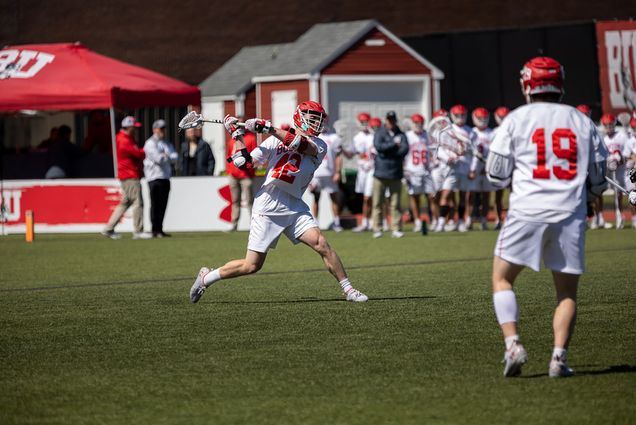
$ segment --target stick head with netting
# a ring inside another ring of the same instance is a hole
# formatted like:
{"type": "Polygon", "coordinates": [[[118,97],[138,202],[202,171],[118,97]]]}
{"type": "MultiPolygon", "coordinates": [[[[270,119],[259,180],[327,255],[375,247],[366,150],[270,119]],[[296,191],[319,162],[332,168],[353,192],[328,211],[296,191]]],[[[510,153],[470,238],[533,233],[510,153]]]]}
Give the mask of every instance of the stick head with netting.
{"type": "Polygon", "coordinates": [[[203,116],[194,111],[190,111],[186,116],[184,116],[181,120],[178,125],[179,129],[182,130],[193,128],[203,128],[203,116]]]}

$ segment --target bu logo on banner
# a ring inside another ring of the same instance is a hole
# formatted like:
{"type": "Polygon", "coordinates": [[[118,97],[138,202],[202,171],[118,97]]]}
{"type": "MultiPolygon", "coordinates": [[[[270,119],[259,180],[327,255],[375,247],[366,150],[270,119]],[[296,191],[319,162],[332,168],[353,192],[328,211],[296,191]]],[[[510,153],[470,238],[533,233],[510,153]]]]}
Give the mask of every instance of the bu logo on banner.
{"type": "Polygon", "coordinates": [[[34,77],[39,72],[48,64],[54,60],[55,56],[51,54],[47,53],[30,50],[24,50],[9,49],[0,51],[0,80],[11,78],[16,78],[25,79],[34,77]]]}

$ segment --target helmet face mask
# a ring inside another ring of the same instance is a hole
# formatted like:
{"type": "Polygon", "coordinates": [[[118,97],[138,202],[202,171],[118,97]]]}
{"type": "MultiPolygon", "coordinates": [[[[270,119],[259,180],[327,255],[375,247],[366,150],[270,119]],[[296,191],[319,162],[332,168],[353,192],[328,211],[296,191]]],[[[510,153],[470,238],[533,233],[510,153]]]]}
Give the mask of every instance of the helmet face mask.
{"type": "Polygon", "coordinates": [[[423,132],[424,121],[425,123],[424,117],[420,114],[413,114],[410,119],[412,123],[412,128],[416,133],[420,133],[423,132]]]}
{"type": "Polygon", "coordinates": [[[298,105],[294,114],[294,122],[295,126],[311,136],[317,136],[324,131],[327,123],[327,115],[323,107],[319,103],[311,101],[305,101],[298,105]]]}
{"type": "Polygon", "coordinates": [[[358,114],[356,118],[359,128],[364,131],[368,131],[369,127],[369,121],[371,118],[369,114],[365,112],[362,112],[358,114]]]}
{"type": "Polygon", "coordinates": [[[479,107],[474,110],[472,114],[472,120],[475,126],[480,130],[484,130],[488,127],[489,119],[489,114],[487,110],[483,107],[479,107]]]}
{"type": "Polygon", "coordinates": [[[382,123],[380,119],[378,118],[371,118],[369,121],[369,125],[372,131],[376,131],[381,127],[382,123]]]}
{"type": "Polygon", "coordinates": [[[498,126],[499,125],[500,125],[504,118],[508,115],[510,111],[508,107],[503,106],[499,106],[495,111],[495,120],[498,126]]]}
{"type": "Polygon", "coordinates": [[[563,85],[564,75],[564,69],[558,61],[549,57],[535,57],[525,64],[520,73],[520,81],[522,92],[529,104],[533,95],[548,93],[553,93],[562,96],[564,93],[563,85]]]}

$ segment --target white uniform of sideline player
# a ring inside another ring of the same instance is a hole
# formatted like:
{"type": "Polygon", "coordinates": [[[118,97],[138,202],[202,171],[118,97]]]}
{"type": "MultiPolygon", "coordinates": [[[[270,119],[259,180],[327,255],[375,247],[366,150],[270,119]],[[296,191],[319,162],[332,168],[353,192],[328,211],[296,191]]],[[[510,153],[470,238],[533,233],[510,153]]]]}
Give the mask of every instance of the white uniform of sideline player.
{"type": "MultiPolygon", "coordinates": [[[[629,191],[631,183],[628,176],[627,162],[631,160],[632,152],[631,143],[626,132],[616,130],[616,117],[612,114],[607,113],[601,117],[601,124],[606,130],[603,140],[609,152],[608,163],[608,175],[629,191]]],[[[623,194],[619,191],[615,191],[615,196],[616,218],[615,225],[617,229],[623,229],[623,208],[622,204],[623,194]]],[[[601,216],[603,213],[603,200],[600,196],[597,202],[597,225],[612,228],[611,224],[606,222],[601,216]]],[[[633,163],[631,161],[629,169],[633,168],[633,163]]]]}
{"type": "Polygon", "coordinates": [[[330,246],[319,229],[316,221],[301,198],[327,151],[327,145],[317,136],[322,132],[327,115],[322,106],[316,102],[308,101],[299,104],[294,115],[295,131],[286,131],[272,127],[270,122],[260,119],[246,120],[245,129],[237,126],[238,119],[229,115],[224,119],[226,128],[240,144],[245,130],[272,135],[249,154],[246,149],[239,150],[230,158],[238,167],[251,165],[252,160],[259,165],[267,164],[266,179],[254,200],[246,258],[230,261],[218,269],[202,267],[190,291],[191,302],[197,302],[209,286],[218,281],[254,273],[261,269],[269,250],[275,248],[282,233],[294,244],[301,242],[315,250],[322,258],[329,272],[337,279],[348,301],[363,302],[369,298],[352,287],[339,256],[330,246]]]}
{"type": "MultiPolygon", "coordinates": [[[[472,156],[472,160],[468,177],[473,181],[472,189],[474,198],[480,200],[478,211],[473,211],[473,216],[480,218],[480,226],[481,230],[487,230],[487,219],[490,208],[490,192],[497,190],[486,177],[484,167],[485,164],[475,156],[472,156]]],[[[488,127],[489,117],[488,111],[484,107],[479,107],[473,110],[472,119],[475,125],[472,130],[474,137],[475,149],[481,154],[483,158],[487,158],[492,140],[493,136],[493,131],[488,127]]]]}
{"type": "Polygon", "coordinates": [[[334,132],[330,132],[321,134],[321,138],[326,144],[328,149],[319,167],[315,171],[314,176],[309,185],[309,191],[314,194],[315,201],[312,207],[312,212],[317,219],[319,212],[319,203],[322,192],[326,193],[330,196],[332,212],[334,218],[330,228],[337,232],[341,232],[343,229],[340,224],[340,212],[338,195],[339,193],[339,183],[341,174],[342,160],[340,155],[342,151],[342,144],[340,136],[334,132]]]}
{"type": "MultiPolygon", "coordinates": [[[[471,228],[472,203],[470,201],[471,193],[473,189],[473,181],[468,178],[471,162],[472,164],[472,153],[471,149],[466,149],[463,155],[460,156],[457,167],[458,187],[458,201],[457,206],[458,218],[457,227],[449,225],[447,230],[456,230],[464,232],[471,228]]],[[[467,117],[467,108],[463,105],[455,105],[450,110],[450,116],[453,123],[453,129],[454,133],[468,140],[473,143],[474,136],[470,127],[466,125],[467,117]]]]}
{"type": "MultiPolygon", "coordinates": [[[[499,231],[503,222],[503,201],[504,189],[498,188],[495,193],[495,207],[496,219],[494,229],[499,231]]],[[[503,120],[509,114],[510,110],[504,106],[499,106],[495,111],[494,116],[497,127],[494,128],[492,138],[493,140],[500,125],[503,120]]]]}
{"type": "Polygon", "coordinates": [[[528,357],[519,339],[517,328],[519,311],[512,285],[525,266],[538,271],[542,260],[547,268],[552,270],[558,301],[553,320],[554,347],[549,367],[549,377],[565,377],[573,374],[567,363],[567,351],[575,323],[578,280],[584,269],[584,253],[586,204],[590,197],[599,196],[606,189],[605,171],[606,149],[592,121],[574,108],[558,103],[563,93],[563,69],[555,59],[539,56],[527,62],[521,72],[521,81],[524,93],[529,104],[516,109],[503,121],[490,148],[485,170],[493,183],[504,185],[512,178],[509,213],[498,238],[494,252],[493,273],[493,299],[495,311],[506,342],[504,377],[518,376],[528,357]]]}
{"type": "Polygon", "coordinates": [[[426,133],[423,128],[424,122],[424,117],[420,114],[411,115],[412,129],[406,133],[407,140],[409,144],[409,152],[405,158],[404,163],[404,178],[406,182],[408,191],[411,211],[414,221],[414,225],[413,232],[420,232],[422,229],[422,222],[420,218],[420,195],[424,194],[427,199],[427,204],[430,211],[432,208],[432,198],[435,193],[435,189],[430,169],[431,157],[428,138],[426,133]]]}
{"type": "Polygon", "coordinates": [[[368,113],[363,112],[357,115],[357,119],[360,130],[353,138],[352,149],[350,153],[350,157],[357,156],[357,170],[355,186],[355,193],[363,195],[362,212],[362,220],[361,224],[353,229],[354,232],[361,232],[369,230],[370,226],[371,212],[371,205],[373,186],[373,182],[374,160],[376,153],[373,143],[373,133],[370,128],[370,122],[371,118],[368,113]]]}

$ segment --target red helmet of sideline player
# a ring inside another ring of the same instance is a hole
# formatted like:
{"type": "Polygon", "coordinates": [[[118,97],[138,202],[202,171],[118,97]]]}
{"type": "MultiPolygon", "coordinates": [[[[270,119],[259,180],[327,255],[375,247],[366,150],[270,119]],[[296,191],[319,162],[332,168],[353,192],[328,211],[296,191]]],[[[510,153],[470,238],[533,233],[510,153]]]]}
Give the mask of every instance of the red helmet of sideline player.
{"type": "Polygon", "coordinates": [[[482,107],[478,107],[473,110],[472,115],[472,119],[473,123],[479,130],[483,130],[488,127],[489,119],[489,113],[486,109],[482,107]]]}
{"type": "Polygon", "coordinates": [[[448,117],[448,111],[442,108],[433,113],[433,118],[442,117],[448,117]]]}
{"type": "Polygon", "coordinates": [[[327,114],[323,107],[319,103],[312,101],[304,101],[298,105],[293,117],[295,126],[311,136],[317,136],[324,131],[327,120],[327,114]]]}
{"type": "Polygon", "coordinates": [[[450,112],[450,116],[451,120],[454,124],[458,126],[462,126],[466,123],[467,117],[467,110],[465,106],[460,104],[458,104],[451,107],[450,112]]]}
{"type": "Polygon", "coordinates": [[[369,120],[369,125],[372,130],[375,131],[381,127],[382,126],[382,122],[379,118],[375,117],[369,120]]]}
{"type": "Polygon", "coordinates": [[[526,99],[528,103],[532,95],[547,93],[563,94],[564,70],[560,63],[554,59],[549,57],[536,57],[525,63],[520,73],[520,81],[523,93],[526,99]]]}
{"type": "Polygon", "coordinates": [[[607,134],[611,135],[614,133],[616,124],[616,118],[613,114],[609,113],[605,113],[601,118],[600,123],[606,129],[607,133],[607,134]]]}
{"type": "Polygon", "coordinates": [[[420,114],[415,114],[410,117],[410,118],[413,124],[413,130],[417,133],[421,133],[423,130],[423,126],[425,121],[424,117],[420,114]]]}
{"type": "Polygon", "coordinates": [[[371,118],[370,114],[366,112],[362,112],[357,115],[356,119],[360,128],[364,130],[368,129],[369,121],[371,118]]]}
{"type": "Polygon", "coordinates": [[[494,114],[497,125],[500,125],[504,118],[508,115],[510,111],[508,107],[502,106],[501,106],[496,109],[494,114]]]}
{"type": "Polygon", "coordinates": [[[589,117],[591,117],[591,110],[589,106],[585,104],[581,104],[576,107],[577,111],[578,110],[582,113],[589,117]]]}

